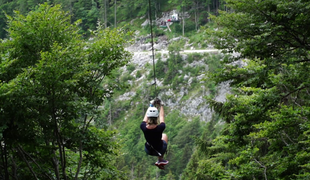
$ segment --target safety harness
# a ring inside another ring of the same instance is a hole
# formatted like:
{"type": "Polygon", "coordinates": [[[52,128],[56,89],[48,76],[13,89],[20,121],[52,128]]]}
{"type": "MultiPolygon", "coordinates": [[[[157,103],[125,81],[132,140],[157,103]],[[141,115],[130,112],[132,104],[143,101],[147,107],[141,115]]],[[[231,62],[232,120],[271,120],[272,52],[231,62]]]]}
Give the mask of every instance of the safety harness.
{"type": "Polygon", "coordinates": [[[162,154],[155,149],[150,143],[146,142],[148,146],[149,145],[159,156],[162,156],[162,154]]]}

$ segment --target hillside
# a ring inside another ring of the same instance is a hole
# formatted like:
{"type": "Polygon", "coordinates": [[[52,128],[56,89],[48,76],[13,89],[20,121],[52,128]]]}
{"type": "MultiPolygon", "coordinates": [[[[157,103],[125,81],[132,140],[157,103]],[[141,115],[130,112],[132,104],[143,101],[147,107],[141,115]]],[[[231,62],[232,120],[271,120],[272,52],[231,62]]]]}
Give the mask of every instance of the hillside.
{"type": "Polygon", "coordinates": [[[0,2],[0,9],[8,14],[0,13],[0,103],[0,179],[96,179],[100,180],[157,179],[199,180],[212,179],[289,179],[308,180],[310,176],[310,95],[310,79],[308,73],[310,69],[310,16],[309,11],[310,1],[264,0],[241,0],[211,1],[163,0],[151,1],[149,6],[143,0],[130,1],[118,0],[112,1],[84,0],[78,1],[64,0],[58,6],[59,0],[21,0],[15,1],[5,0],[0,2]],[[144,140],[139,125],[151,98],[159,97],[166,103],[165,110],[167,127],[165,131],[169,138],[168,153],[164,156],[171,162],[163,172],[153,165],[156,159],[145,155],[144,140]],[[177,12],[182,21],[167,24],[166,28],[157,25],[172,12],[177,12]],[[152,39],[155,47],[154,65],[150,51],[152,39]],[[147,25],[150,16],[154,21],[154,29],[147,25]],[[192,52],[206,49],[213,52],[192,52]]]}
{"type": "Polygon", "coordinates": [[[57,0],[22,0],[16,1],[4,0],[0,2],[0,38],[4,38],[8,35],[5,29],[7,25],[7,16],[5,15],[13,16],[16,11],[21,14],[25,15],[32,10],[35,10],[39,4],[47,3],[51,5],[60,4],[62,8],[71,18],[71,24],[79,20],[80,33],[87,39],[92,36],[90,30],[95,30],[99,23],[106,28],[120,28],[125,26],[129,29],[135,31],[140,31],[143,36],[150,34],[149,19],[151,18],[154,26],[153,31],[155,36],[165,34],[168,39],[181,35],[185,37],[191,37],[193,33],[197,32],[200,28],[210,22],[210,14],[217,14],[218,9],[225,10],[225,2],[220,2],[219,0],[205,1],[190,1],[172,0],[168,1],[164,0],[149,1],[135,0],[136,1],[121,0],[109,1],[105,0],[101,1],[97,0],[83,0],[77,1],[65,0],[61,1],[57,0]],[[159,27],[164,23],[170,24],[171,33],[165,26],[159,27]],[[176,16],[178,21],[168,23],[168,20],[175,19],[176,16]]]}
{"type": "MultiPolygon", "coordinates": [[[[204,53],[186,52],[182,51],[178,45],[183,38],[177,40],[172,42],[164,49],[155,51],[156,91],[155,90],[153,74],[153,60],[151,51],[142,51],[147,45],[142,43],[140,47],[134,45],[127,49],[134,50],[132,59],[127,65],[119,69],[116,73],[117,81],[125,83],[125,87],[114,93],[114,95],[105,106],[105,117],[103,117],[110,128],[116,128],[120,133],[118,137],[121,142],[123,142],[122,154],[116,162],[117,167],[128,174],[129,179],[150,179],[155,176],[166,180],[169,177],[181,178],[183,172],[196,148],[195,139],[206,133],[208,124],[212,124],[213,128],[221,129],[221,124],[218,117],[213,113],[206,101],[206,97],[212,98],[223,101],[229,89],[228,83],[217,86],[208,79],[208,74],[217,71],[221,68],[220,62],[225,56],[216,50],[204,53]],[[170,162],[165,171],[159,171],[157,167],[152,165],[155,161],[154,157],[146,156],[143,148],[144,144],[144,139],[143,134],[139,127],[150,99],[155,97],[155,94],[165,102],[166,120],[167,127],[165,131],[169,138],[167,158],[170,162]]],[[[109,83],[114,83],[112,79],[109,83]]]]}
{"type": "MultiPolygon", "coordinates": [[[[139,6],[134,11],[138,13],[133,16],[130,11],[116,17],[121,20],[113,25],[109,22],[114,15],[110,14],[101,19],[105,8],[111,12],[113,4],[103,6],[97,1],[62,2],[61,6],[53,5],[57,1],[49,1],[43,5],[37,7],[37,3],[44,3],[45,1],[36,2],[32,1],[6,1],[0,3],[0,8],[4,12],[0,17],[0,36],[5,44],[1,48],[1,67],[7,70],[14,58],[21,60],[12,75],[10,70],[1,72],[1,81],[11,85],[16,81],[29,81],[28,92],[36,95],[25,95],[20,99],[19,104],[36,104],[37,101],[46,106],[51,105],[51,109],[57,109],[53,105],[61,102],[66,105],[58,105],[59,109],[46,112],[47,117],[54,117],[55,124],[48,126],[50,118],[42,118],[42,123],[37,126],[22,124],[27,122],[22,116],[17,118],[21,121],[20,125],[29,127],[23,135],[28,134],[26,140],[7,136],[7,132],[16,133],[15,126],[11,124],[15,118],[14,112],[9,108],[17,103],[6,103],[1,112],[7,112],[1,116],[9,120],[2,125],[1,141],[6,147],[0,151],[2,155],[0,177],[6,178],[15,173],[15,178],[48,177],[65,178],[77,176],[88,176],[87,172],[91,169],[90,177],[105,178],[112,177],[118,179],[152,179],[150,177],[173,178],[179,179],[196,148],[195,139],[205,133],[204,127],[208,124],[218,124],[219,118],[213,115],[204,97],[215,97],[223,100],[227,84],[217,88],[213,82],[208,82],[207,72],[216,71],[220,66],[219,61],[225,57],[213,49],[211,45],[206,41],[204,32],[198,32],[198,27],[205,24],[205,16],[197,17],[197,9],[190,3],[181,8],[189,11],[180,12],[181,6],[175,6],[173,0],[169,3],[159,1],[150,7],[155,9],[160,5],[165,11],[157,9],[152,16],[154,24],[152,28],[154,41],[156,70],[156,92],[153,83],[153,72],[152,59],[149,53],[151,43],[150,28],[147,14],[151,11],[140,7],[145,6],[136,1],[130,2],[139,6]],[[143,149],[143,137],[138,127],[150,100],[156,96],[165,101],[167,127],[166,132],[169,137],[169,142],[167,158],[171,161],[166,171],[160,172],[152,166],[154,159],[145,156],[143,149]],[[123,51],[122,46],[116,48],[113,44],[126,44],[120,40],[130,39],[115,28],[124,26],[123,30],[135,32],[134,44],[125,48],[134,55],[127,64],[109,73],[113,69],[125,63],[128,55],[126,52],[117,55],[118,59],[109,62],[110,69],[100,68],[99,62],[107,60],[95,55],[101,51],[105,51],[112,44],[112,49],[123,51]],[[63,80],[70,88],[58,86],[57,93],[63,95],[62,100],[48,99],[51,94],[49,89],[55,87],[55,81],[50,81],[51,77],[35,80],[31,78],[40,78],[39,75],[19,80],[19,74],[25,73],[23,68],[32,71],[32,67],[38,72],[46,73],[46,64],[40,65],[36,64],[48,60],[51,65],[51,75],[58,69],[59,76],[70,79],[63,80]],[[70,45],[79,48],[70,62],[80,63],[89,58],[89,66],[79,64],[80,69],[70,74],[75,66],[61,66],[61,62],[68,62],[67,56],[58,55],[65,52],[74,54],[74,50],[69,49],[70,45]],[[26,165],[32,171],[16,173],[11,166],[16,161],[20,162],[22,166],[26,165]],[[17,156],[8,163],[8,155],[16,156],[14,143],[18,145],[19,153],[33,158],[28,161],[17,156]],[[185,49],[208,49],[211,53],[187,53],[185,49]],[[110,91],[103,90],[98,86],[101,78],[107,76],[112,78],[103,78],[102,87],[113,87],[113,97],[110,91]],[[46,164],[44,170],[40,166],[32,167],[31,163],[36,163],[35,159],[46,164]],[[31,82],[40,82],[40,95],[36,89],[32,89],[31,82]],[[78,91],[82,88],[74,88],[77,81],[90,90],[78,91]],[[42,58],[44,53],[57,55],[56,59],[42,58]],[[170,22],[171,18],[176,12],[181,21],[170,22]],[[92,73],[92,67],[104,75],[99,77],[92,73]],[[74,118],[57,112],[72,111],[67,113],[76,114],[74,118]],[[45,142],[52,142],[53,147],[48,144],[42,145],[41,138],[45,138],[45,142]],[[169,20],[168,27],[160,27],[161,23],[169,20]],[[80,75],[70,76],[75,73],[85,73],[87,79],[80,75]],[[37,150],[27,143],[31,139],[37,150]],[[56,159],[48,160],[48,154],[52,154],[56,159]],[[77,102],[71,103],[66,97],[71,97],[77,102]],[[57,129],[57,133],[48,138],[53,130],[57,129]],[[34,151],[44,153],[35,157],[34,151]],[[56,147],[60,147],[57,152],[50,150],[56,147]],[[11,50],[10,39],[15,43],[11,50]],[[9,24],[8,35],[4,30],[9,24]],[[56,163],[59,155],[61,165],[56,163]],[[64,93],[69,91],[73,92],[68,96],[64,93]],[[64,33],[69,26],[69,34],[64,33]],[[76,77],[76,82],[68,82],[76,77]],[[61,68],[56,68],[57,61],[61,68]],[[109,165],[104,164],[110,159],[109,165]],[[58,48],[56,42],[61,42],[58,48]],[[91,53],[85,46],[90,47],[91,53]],[[33,97],[30,102],[28,96],[33,97]],[[104,168],[104,172],[97,171],[104,168]],[[107,36],[110,41],[104,40],[107,36]],[[67,106],[72,108],[64,110],[67,106]],[[86,94],[90,91],[95,93],[86,94]],[[51,171],[52,166],[56,168],[51,171]],[[46,132],[37,132],[41,130],[46,132]]],[[[37,117],[43,113],[39,106],[28,105],[26,109],[19,109],[22,114],[27,113],[38,112],[37,117]]],[[[14,97],[18,97],[18,91],[12,90],[1,84],[2,99],[12,99],[7,91],[15,93],[14,97]]],[[[129,3],[119,1],[117,8],[129,3]]],[[[41,122],[34,118],[31,122],[36,123],[41,122]]]]}

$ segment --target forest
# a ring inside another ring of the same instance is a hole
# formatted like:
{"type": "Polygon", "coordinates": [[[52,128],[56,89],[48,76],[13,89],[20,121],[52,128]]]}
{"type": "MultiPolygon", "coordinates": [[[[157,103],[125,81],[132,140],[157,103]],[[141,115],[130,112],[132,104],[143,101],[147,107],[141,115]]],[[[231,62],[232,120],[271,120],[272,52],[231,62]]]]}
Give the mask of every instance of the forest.
{"type": "MultiPolygon", "coordinates": [[[[5,30],[7,19],[6,21],[5,13],[12,16],[15,10],[24,15],[30,11],[35,10],[38,4],[46,2],[50,4],[61,4],[63,10],[71,16],[70,22],[72,23],[78,20],[83,21],[80,25],[80,32],[85,37],[91,36],[89,29],[93,30],[97,27],[97,22],[101,22],[105,28],[109,27],[113,28],[122,27],[134,19],[140,17],[149,16],[150,11],[153,19],[159,18],[163,12],[171,11],[173,9],[177,10],[180,12],[187,12],[192,15],[193,18],[186,20],[188,31],[194,30],[198,30],[199,26],[205,25],[209,17],[208,13],[217,14],[219,8],[224,9],[224,1],[222,0],[153,0],[149,2],[148,0],[2,0],[0,3],[0,10],[2,11],[0,15],[0,38],[5,38],[7,33],[5,30]]],[[[140,27],[135,26],[135,30],[140,27]]]]}
{"type": "Polygon", "coordinates": [[[310,58],[310,2],[305,0],[168,0],[137,1],[110,0],[1,0],[0,5],[0,145],[0,180],[17,179],[102,179],[109,180],[146,179],[167,180],[268,179],[287,180],[292,179],[305,180],[310,179],[310,122],[310,80],[308,75],[310,58]],[[161,35],[171,39],[176,36],[185,37],[196,47],[205,48],[211,45],[222,53],[181,54],[185,47],[184,39],[172,42],[168,47],[169,53],[155,56],[157,60],[154,70],[151,63],[146,63],[141,67],[131,62],[132,54],[126,48],[135,42],[134,33],[139,31],[146,36],[150,33],[150,27],[140,27],[148,18],[159,19],[164,12],[179,11],[181,21],[172,26],[173,33],[154,26],[154,37],[157,42],[161,35]],[[151,164],[156,161],[143,152],[144,140],[139,126],[151,96],[155,94],[149,86],[155,69],[160,84],[157,95],[164,101],[178,106],[165,106],[167,127],[165,131],[169,138],[168,151],[165,156],[170,162],[165,170],[160,170],[151,164]],[[201,115],[187,116],[181,107],[188,107],[193,101],[203,99],[203,104],[199,104],[196,109],[207,106],[213,110],[207,122],[201,115]],[[230,89],[225,101],[215,100],[223,83],[229,83],[230,89]]]}

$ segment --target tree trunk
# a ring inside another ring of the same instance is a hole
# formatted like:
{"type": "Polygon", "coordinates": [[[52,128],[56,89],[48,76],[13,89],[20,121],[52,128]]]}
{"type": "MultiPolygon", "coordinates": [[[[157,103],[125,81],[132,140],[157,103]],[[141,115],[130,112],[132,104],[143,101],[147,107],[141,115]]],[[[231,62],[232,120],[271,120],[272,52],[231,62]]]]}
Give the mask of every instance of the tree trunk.
{"type": "Polygon", "coordinates": [[[79,161],[78,166],[76,171],[75,180],[78,180],[78,176],[80,171],[81,165],[82,167],[83,155],[82,153],[83,149],[82,151],[83,146],[82,145],[82,141],[78,142],[80,143],[79,148],[79,161]]]}
{"type": "Polygon", "coordinates": [[[8,160],[7,153],[6,144],[4,140],[4,144],[1,148],[0,146],[1,149],[2,159],[4,171],[5,177],[4,175],[5,179],[9,179],[8,164],[7,158],[8,160]]]}
{"type": "Polygon", "coordinates": [[[195,18],[195,29],[197,32],[198,28],[198,16],[197,18],[198,14],[197,16],[198,11],[197,13],[198,9],[198,2],[195,2],[195,14],[194,12],[195,18]]]}
{"type": "Polygon", "coordinates": [[[211,19],[209,13],[210,15],[211,11],[210,5],[209,3],[207,7],[208,17],[208,22],[211,22],[211,19]]]}
{"type": "Polygon", "coordinates": [[[109,107],[110,105],[109,110],[109,126],[113,125],[112,124],[112,119],[111,106],[111,101],[110,103],[109,107]]]}
{"type": "Polygon", "coordinates": [[[69,6],[70,10],[71,20],[72,21],[73,14],[72,5],[72,0],[70,0],[69,4],[70,2],[69,6]]]}
{"type": "Polygon", "coordinates": [[[218,15],[218,11],[220,7],[220,3],[219,0],[217,0],[217,7],[216,11],[217,13],[216,14],[218,15]]]}
{"type": "Polygon", "coordinates": [[[183,18],[182,16],[182,34],[184,38],[184,32],[185,22],[184,18],[185,20],[184,8],[182,5],[182,12],[183,10],[182,14],[183,18]]]}
{"type": "Polygon", "coordinates": [[[131,176],[132,178],[130,179],[135,179],[134,174],[134,165],[132,163],[131,168],[131,176]]]}
{"type": "Polygon", "coordinates": [[[115,7],[114,12],[115,10],[114,14],[115,18],[114,19],[114,27],[117,28],[117,14],[116,16],[117,12],[116,14],[117,10],[117,0],[115,0],[115,5],[114,3],[115,7]]]}
{"type": "Polygon", "coordinates": [[[104,0],[104,23],[106,29],[107,27],[107,0],[104,0]]]}
{"type": "Polygon", "coordinates": [[[34,177],[36,180],[38,179],[38,178],[35,172],[26,158],[24,153],[21,147],[19,146],[18,145],[17,149],[20,154],[22,158],[26,164],[31,173],[34,177]]]}
{"type": "Polygon", "coordinates": [[[155,0],[155,6],[154,4],[155,10],[155,21],[157,18],[157,10],[158,12],[157,7],[157,2],[155,0]]]}
{"type": "MultiPolygon", "coordinates": [[[[57,158],[56,157],[56,153],[54,149],[53,151],[53,155],[54,157],[52,159],[52,163],[54,167],[54,169],[55,175],[57,180],[60,180],[59,167],[59,162],[57,158]]],[[[55,148],[54,142],[53,145],[55,148]]]]}

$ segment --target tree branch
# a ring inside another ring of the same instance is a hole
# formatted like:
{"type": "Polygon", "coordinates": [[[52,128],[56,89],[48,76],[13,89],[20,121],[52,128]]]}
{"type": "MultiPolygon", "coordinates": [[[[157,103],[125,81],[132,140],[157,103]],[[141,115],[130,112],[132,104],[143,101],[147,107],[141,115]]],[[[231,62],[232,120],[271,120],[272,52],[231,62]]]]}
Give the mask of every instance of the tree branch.
{"type": "Polygon", "coordinates": [[[297,63],[306,62],[310,62],[310,59],[303,59],[305,60],[295,61],[293,61],[297,63]]]}
{"type": "MultiPolygon", "coordinates": [[[[58,163],[59,163],[57,159],[56,157],[55,159],[56,154],[54,149],[53,151],[54,155],[54,157],[52,157],[52,162],[54,166],[56,178],[58,180],[60,180],[59,167],[58,163]]],[[[54,146],[54,143],[53,144],[54,146]]]]}
{"type": "Polygon", "coordinates": [[[294,143],[292,144],[296,144],[288,135],[288,134],[283,130],[284,135],[290,140],[290,142],[294,143]]]}
{"type": "Polygon", "coordinates": [[[308,88],[308,86],[306,86],[298,88],[291,92],[290,92],[287,94],[283,96],[282,95],[282,99],[286,98],[290,95],[294,93],[303,89],[308,88]]]}
{"type": "Polygon", "coordinates": [[[15,180],[18,180],[17,173],[17,166],[12,156],[11,155],[11,159],[13,166],[12,164],[13,175],[12,175],[15,180]]]}
{"type": "Polygon", "coordinates": [[[266,174],[267,169],[266,166],[265,166],[261,163],[255,158],[254,157],[254,161],[259,164],[263,169],[264,167],[264,174],[265,180],[269,180],[267,178],[267,172],[266,174]]]}
{"type": "MultiPolygon", "coordinates": [[[[29,153],[28,153],[24,150],[23,149],[19,144],[18,146],[22,152],[26,155],[27,155],[27,157],[31,159],[40,170],[42,170],[41,166],[35,161],[36,160],[32,158],[29,153]]],[[[51,176],[45,173],[44,174],[48,179],[52,180],[52,178],[50,177],[51,176]]]]}
{"type": "MultiPolygon", "coordinates": [[[[83,149],[82,138],[79,143],[79,162],[76,172],[75,178],[76,180],[78,179],[78,175],[80,171],[81,165],[83,161],[83,149]]],[[[90,123],[93,119],[93,118],[92,116],[88,122],[87,119],[88,116],[86,115],[84,118],[84,122],[83,126],[85,126],[81,129],[83,129],[83,134],[84,134],[90,123]]]]}
{"type": "Polygon", "coordinates": [[[288,146],[290,145],[284,140],[284,139],[281,133],[280,135],[281,139],[287,147],[288,146]]]}
{"type": "Polygon", "coordinates": [[[23,152],[20,147],[19,145],[17,148],[17,149],[21,155],[24,160],[24,161],[27,165],[27,166],[31,172],[32,174],[35,178],[36,179],[38,179],[34,171],[29,163],[26,158],[23,152]]]}
{"type": "Polygon", "coordinates": [[[79,174],[83,159],[83,157],[82,150],[83,152],[82,148],[83,148],[82,144],[82,140],[80,140],[79,147],[79,159],[80,157],[79,162],[77,169],[75,177],[75,180],[78,180],[78,174],[79,174]]]}

